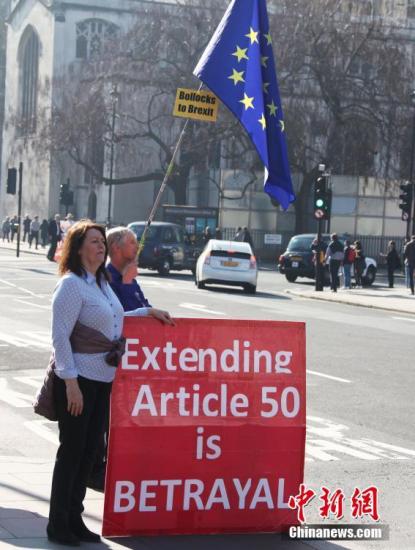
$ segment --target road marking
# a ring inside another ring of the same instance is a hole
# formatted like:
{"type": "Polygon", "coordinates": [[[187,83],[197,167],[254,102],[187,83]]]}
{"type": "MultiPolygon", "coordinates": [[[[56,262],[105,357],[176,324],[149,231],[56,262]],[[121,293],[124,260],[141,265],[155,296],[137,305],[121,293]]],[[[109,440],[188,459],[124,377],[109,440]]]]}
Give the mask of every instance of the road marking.
{"type": "Polygon", "coordinates": [[[406,321],[415,322],[415,318],[401,317],[392,317],[393,319],[398,320],[402,320],[406,321]]]}
{"type": "Polygon", "coordinates": [[[343,383],[348,383],[348,384],[352,383],[351,381],[346,379],[330,375],[325,374],[310,370],[307,369],[306,373],[321,377],[329,379],[343,383]]]}
{"type": "Polygon", "coordinates": [[[212,310],[207,309],[207,307],[201,304],[183,303],[178,305],[180,307],[197,311],[214,315],[221,315],[226,316],[226,313],[218,311],[212,310]]]}
{"type": "Polygon", "coordinates": [[[31,407],[33,402],[33,395],[29,395],[11,390],[6,379],[4,378],[0,378],[0,400],[14,407],[19,408],[24,408],[31,407]]]}
{"type": "Polygon", "coordinates": [[[24,384],[28,385],[37,389],[39,389],[42,381],[44,378],[43,374],[39,376],[17,376],[13,377],[13,379],[24,384]]]}
{"type": "Polygon", "coordinates": [[[36,347],[44,349],[50,349],[51,345],[50,337],[49,332],[45,331],[18,331],[17,335],[21,333],[22,337],[10,335],[6,333],[0,332],[0,340],[7,343],[9,345],[15,346],[21,348],[36,347]]]}
{"type": "Polygon", "coordinates": [[[21,299],[15,299],[15,301],[23,304],[28,305],[39,308],[44,309],[50,310],[51,309],[51,305],[49,305],[47,306],[29,302],[21,299]]]}
{"type": "Polygon", "coordinates": [[[33,292],[23,287],[20,287],[14,284],[2,279],[0,279],[0,283],[2,283],[15,288],[32,296],[42,298],[44,297],[44,295],[40,295],[33,292]]]}
{"type": "Polygon", "coordinates": [[[57,433],[49,428],[52,423],[46,420],[36,420],[32,421],[28,421],[24,422],[24,426],[39,436],[57,446],[59,445],[59,442],[57,433]]]}

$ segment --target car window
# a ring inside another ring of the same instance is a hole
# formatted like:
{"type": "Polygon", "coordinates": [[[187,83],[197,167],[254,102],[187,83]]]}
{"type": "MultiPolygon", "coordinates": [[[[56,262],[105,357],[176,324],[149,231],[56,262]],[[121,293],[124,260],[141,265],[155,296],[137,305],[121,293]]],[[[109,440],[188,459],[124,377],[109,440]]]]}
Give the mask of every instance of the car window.
{"type": "MultiPolygon", "coordinates": [[[[151,225],[146,235],[146,241],[154,241],[156,238],[158,232],[158,228],[151,225]]],[[[144,231],[145,225],[132,225],[130,228],[135,234],[138,240],[140,240],[144,231]]]]}
{"type": "Polygon", "coordinates": [[[217,250],[212,250],[211,252],[211,256],[222,257],[229,257],[241,259],[248,259],[248,261],[251,257],[251,254],[249,253],[235,251],[217,250]]]}
{"type": "Polygon", "coordinates": [[[175,238],[176,238],[176,242],[181,243],[185,242],[184,241],[184,231],[179,228],[174,228],[175,238]]]}
{"type": "Polygon", "coordinates": [[[174,228],[170,227],[165,227],[167,228],[164,228],[163,242],[170,244],[177,242],[177,241],[175,233],[174,228]]]}
{"type": "Polygon", "coordinates": [[[310,250],[313,239],[309,237],[304,237],[296,236],[298,237],[293,237],[289,242],[287,249],[287,251],[305,251],[310,252],[310,250]]]}

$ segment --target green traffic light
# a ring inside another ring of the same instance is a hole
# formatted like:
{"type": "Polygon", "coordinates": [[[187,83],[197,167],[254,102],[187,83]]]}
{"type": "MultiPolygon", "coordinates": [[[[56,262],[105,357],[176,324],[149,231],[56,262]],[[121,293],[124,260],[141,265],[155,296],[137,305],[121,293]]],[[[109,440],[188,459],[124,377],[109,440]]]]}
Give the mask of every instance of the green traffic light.
{"type": "Polygon", "coordinates": [[[319,198],[320,199],[317,199],[315,203],[316,207],[321,208],[324,206],[324,202],[323,199],[319,198]]]}

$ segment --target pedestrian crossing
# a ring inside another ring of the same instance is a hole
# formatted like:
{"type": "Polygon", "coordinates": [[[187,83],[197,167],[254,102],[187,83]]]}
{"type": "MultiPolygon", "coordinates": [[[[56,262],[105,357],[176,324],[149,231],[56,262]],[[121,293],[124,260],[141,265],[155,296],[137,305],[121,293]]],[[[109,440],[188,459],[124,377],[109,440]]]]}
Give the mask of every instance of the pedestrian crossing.
{"type": "Polygon", "coordinates": [[[3,348],[11,347],[22,348],[28,348],[40,350],[51,350],[51,338],[50,331],[38,330],[20,330],[13,333],[9,333],[4,331],[0,331],[0,347],[3,348]]]}
{"type": "MultiPolygon", "coordinates": [[[[306,463],[318,463],[357,460],[373,462],[378,461],[402,461],[415,460],[415,449],[372,438],[369,434],[361,433],[363,429],[350,427],[325,418],[309,414],[307,420],[306,463]],[[358,429],[360,433],[356,433],[358,429]]],[[[22,423],[24,427],[50,443],[58,445],[58,440],[56,424],[30,414],[34,397],[43,380],[44,375],[43,371],[33,370],[16,375],[0,378],[0,412],[3,406],[23,411],[25,408],[29,414],[25,414],[22,423]]]]}

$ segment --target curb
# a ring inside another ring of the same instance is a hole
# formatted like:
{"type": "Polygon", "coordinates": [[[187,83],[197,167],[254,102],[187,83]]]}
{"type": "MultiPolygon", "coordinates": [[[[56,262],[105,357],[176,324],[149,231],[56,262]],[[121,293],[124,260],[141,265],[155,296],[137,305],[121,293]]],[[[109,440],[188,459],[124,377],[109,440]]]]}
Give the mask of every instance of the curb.
{"type": "Polygon", "coordinates": [[[336,303],[354,306],[380,310],[385,311],[401,313],[408,315],[414,315],[414,312],[410,312],[406,310],[385,307],[380,305],[376,305],[364,303],[357,303],[349,300],[327,299],[321,296],[317,295],[315,296],[293,291],[287,289],[284,293],[296,296],[301,297],[305,299],[310,299],[322,301],[330,303],[336,303]]]}
{"type": "MultiPolygon", "coordinates": [[[[20,254],[24,254],[22,253],[29,254],[38,256],[42,256],[43,254],[43,250],[42,248],[42,252],[37,252],[34,250],[28,250],[25,248],[20,248],[20,254]]],[[[8,250],[12,251],[16,253],[16,247],[5,246],[0,245],[0,250],[8,250]]],[[[45,247],[45,258],[47,249],[45,247]]]]}

